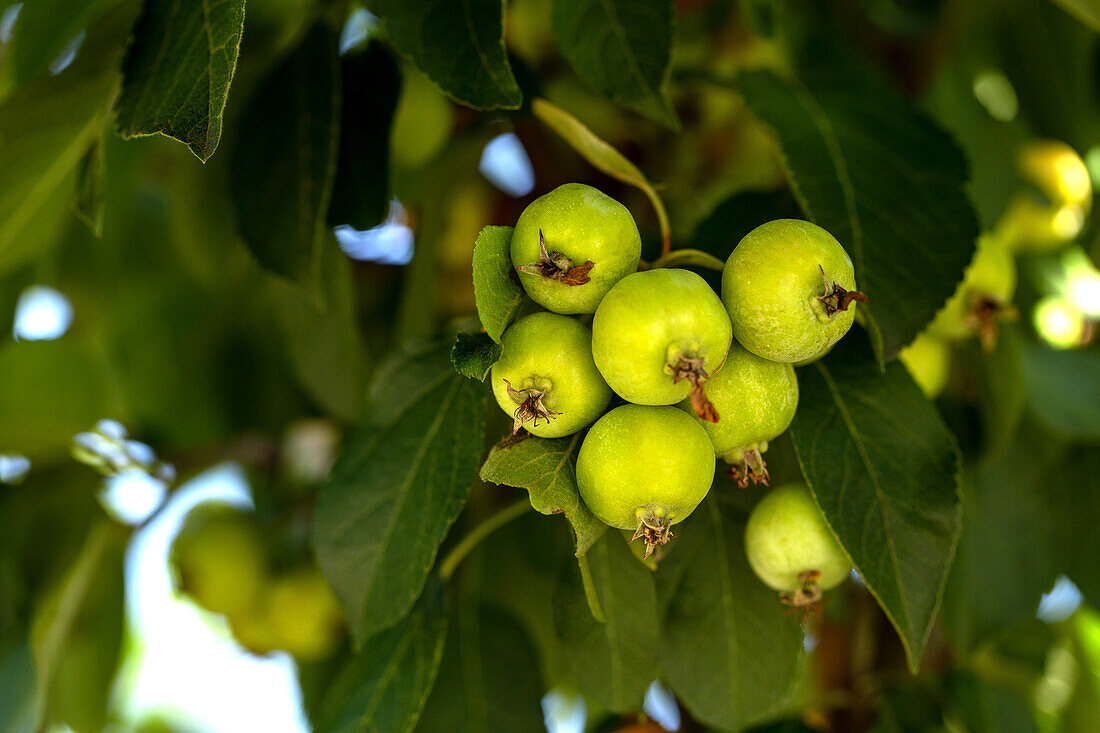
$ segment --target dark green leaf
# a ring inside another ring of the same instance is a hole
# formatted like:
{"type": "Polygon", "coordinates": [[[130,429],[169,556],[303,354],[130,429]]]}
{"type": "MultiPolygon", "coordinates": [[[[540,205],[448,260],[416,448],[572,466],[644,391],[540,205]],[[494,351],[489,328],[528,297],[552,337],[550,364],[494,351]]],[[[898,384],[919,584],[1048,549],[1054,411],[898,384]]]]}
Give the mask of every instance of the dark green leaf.
{"type": "Polygon", "coordinates": [[[26,253],[20,240],[27,235],[25,228],[40,210],[62,193],[62,203],[67,204],[72,195],[61,188],[72,183],[73,175],[92,143],[101,135],[112,93],[117,82],[118,67],[137,7],[136,2],[129,0],[105,15],[88,30],[80,51],[70,67],[55,76],[45,77],[23,85],[0,105],[0,136],[4,149],[4,164],[0,169],[0,263],[7,264],[26,253]]]}
{"type": "Polygon", "coordinates": [[[1066,437],[1093,442],[1100,442],[1100,349],[1056,351],[1034,344],[1026,344],[1023,352],[1025,385],[1028,402],[1031,409],[1044,423],[1066,437]]]}
{"type": "Polygon", "coordinates": [[[505,330],[518,313],[526,298],[513,269],[510,253],[510,244],[513,231],[512,227],[488,226],[481,230],[475,243],[473,255],[473,275],[475,300],[480,320],[488,335],[499,344],[505,330]]]}
{"type": "Polygon", "coordinates": [[[416,729],[420,733],[494,733],[501,731],[520,733],[539,733],[545,730],[540,702],[545,690],[539,678],[536,653],[524,629],[509,615],[483,607],[473,602],[458,603],[451,617],[451,628],[437,682],[416,729]]]}
{"type": "Polygon", "coordinates": [[[23,637],[0,642],[0,733],[33,733],[36,729],[37,710],[35,705],[36,695],[36,678],[30,646],[23,637]]]}
{"type": "Polygon", "coordinates": [[[401,0],[371,0],[368,4],[371,11],[382,19],[389,38],[398,51],[454,100],[476,109],[515,109],[520,106],[522,96],[509,64],[503,40],[503,0],[424,0],[420,2],[401,0]]]}
{"type": "Polygon", "coordinates": [[[663,612],[660,657],[661,672],[675,693],[696,719],[724,729],[738,730],[779,713],[796,679],[802,648],[802,633],[798,620],[787,614],[776,593],[757,580],[745,557],[743,541],[744,519],[720,508],[718,500],[711,495],[682,526],[667,558],[661,564],[658,578],[665,607],[663,612]]]}
{"type": "Polygon", "coordinates": [[[39,676],[43,721],[50,727],[63,723],[75,730],[104,730],[109,700],[121,653],[124,619],[123,559],[129,536],[127,529],[103,522],[92,527],[78,559],[57,585],[48,592],[32,623],[31,640],[36,670],[39,676]]]}
{"type": "Polygon", "coordinates": [[[556,633],[581,687],[600,704],[615,712],[639,710],[647,687],[657,677],[657,654],[659,639],[656,597],[652,572],[635,557],[619,532],[609,532],[589,550],[586,556],[593,578],[595,590],[606,619],[602,624],[590,612],[580,572],[574,567],[559,581],[554,600],[554,618],[556,633]]]}
{"type": "Polygon", "coordinates": [[[1046,470],[1032,488],[1040,502],[1046,503],[1053,514],[1053,533],[1050,538],[1061,569],[1077,584],[1091,606],[1100,607],[1100,534],[1095,530],[1100,524],[1100,492],[1096,491],[1097,478],[1100,474],[1100,449],[1089,446],[1077,448],[1046,470]]]}
{"type": "Polygon", "coordinates": [[[980,679],[974,673],[958,670],[951,673],[945,681],[946,694],[960,721],[968,731],[996,731],[1000,733],[1038,733],[1039,729],[1036,724],[1031,710],[1030,701],[996,684],[980,679]]]}
{"type": "Polygon", "coordinates": [[[784,218],[798,218],[800,214],[797,203],[787,190],[739,193],[725,200],[697,225],[692,235],[690,246],[709,253],[725,261],[742,238],[756,227],[773,220],[784,218]]]}
{"type": "Polygon", "coordinates": [[[943,714],[940,703],[931,687],[919,678],[915,680],[896,683],[886,688],[880,693],[878,701],[878,719],[871,733],[923,733],[927,731],[940,731],[943,727],[943,714]]]}
{"type": "Polygon", "coordinates": [[[484,382],[493,364],[499,359],[501,352],[501,346],[484,333],[471,334],[465,333],[458,333],[451,350],[451,362],[457,372],[468,378],[484,382]]]}
{"type": "Polygon", "coordinates": [[[858,307],[880,361],[888,360],[920,333],[953,291],[972,255],[978,231],[976,218],[964,190],[967,182],[966,161],[952,140],[901,96],[861,67],[844,68],[841,73],[825,66],[803,81],[785,81],[767,71],[745,72],[738,77],[738,85],[753,112],[776,131],[783,154],[783,162],[796,196],[807,216],[835,236],[852,257],[859,287],[872,301],[858,307]]]}
{"type": "Polygon", "coordinates": [[[284,347],[292,369],[302,386],[319,405],[332,415],[346,422],[355,422],[362,414],[366,394],[367,359],[356,321],[356,305],[349,261],[327,234],[321,257],[323,299],[320,303],[302,288],[281,278],[271,276],[269,280],[272,308],[283,335],[284,347]]]}
{"type": "Polygon", "coordinates": [[[310,283],[319,275],[322,229],[333,183],[339,132],[339,94],[336,61],[336,40],[322,23],[311,29],[301,44],[264,79],[239,120],[231,169],[232,188],[240,232],[261,265],[279,274],[310,283]]]}
{"type": "Polygon", "coordinates": [[[18,85],[47,72],[47,65],[59,57],[68,45],[78,38],[82,31],[117,0],[34,0],[23,4],[13,29],[10,44],[10,60],[14,83],[18,85]]]}
{"type": "Polygon", "coordinates": [[[1019,328],[1014,325],[1007,325],[1001,328],[995,349],[992,353],[982,353],[982,412],[985,440],[984,451],[989,460],[996,460],[1008,447],[1020,424],[1026,404],[1022,355],[1022,337],[1019,328]]]}
{"type": "Polygon", "coordinates": [[[1050,500],[1042,489],[1044,473],[1049,465],[1035,456],[1025,440],[1021,440],[997,463],[982,470],[964,484],[962,533],[943,598],[942,617],[945,629],[954,647],[960,650],[969,650],[1010,631],[1020,623],[1034,616],[1042,594],[1051,587],[1057,572],[1051,553],[1051,519],[1050,500]],[[1020,461],[1020,455],[1032,454],[1028,461],[1020,461]]]}
{"type": "Polygon", "coordinates": [[[443,653],[447,627],[438,590],[427,589],[412,613],[396,626],[370,639],[361,652],[353,657],[330,685],[313,729],[319,733],[410,733],[414,728],[435,681],[443,653]]]}
{"type": "Polygon", "coordinates": [[[218,147],[222,129],[222,116],[235,70],[245,16],[245,0],[198,0],[192,3],[173,0],[147,0],[125,63],[123,88],[116,106],[116,124],[124,138],[160,133],[185,143],[199,159],[206,162],[218,147]]]}
{"type": "Polygon", "coordinates": [[[423,344],[395,356],[380,368],[361,429],[349,440],[321,492],[315,516],[313,536],[318,559],[347,612],[356,639],[361,643],[374,633],[392,626],[408,612],[424,585],[439,546],[462,507],[476,472],[481,451],[485,403],[484,388],[454,373],[445,348],[423,344]]]}
{"type": "Polygon", "coordinates": [[[397,66],[390,54],[378,43],[371,43],[365,51],[344,57],[341,61],[343,96],[338,169],[328,216],[328,222],[335,225],[348,224],[361,230],[375,226],[386,216],[389,199],[389,149],[390,129],[397,103],[401,79],[397,66]]]}
{"type": "Polygon", "coordinates": [[[576,539],[576,552],[578,556],[585,554],[608,528],[592,514],[581,499],[575,476],[576,455],[581,443],[582,433],[567,438],[549,439],[530,437],[517,443],[498,445],[492,449],[481,470],[480,477],[485,481],[527,489],[533,508],[546,515],[563,513],[573,529],[576,539]]]}
{"type": "Polygon", "coordinates": [[[667,90],[671,50],[675,27],[673,0],[554,0],[552,7],[552,26],[559,48],[580,76],[601,93],[669,127],[678,128],[679,122],[668,98],[667,90]]]}
{"type": "Polygon", "coordinates": [[[804,475],[827,520],[865,582],[899,632],[913,670],[918,666],[939,602],[959,532],[960,510],[957,488],[958,456],[953,436],[900,363],[891,363],[881,373],[866,343],[849,337],[824,359],[799,371],[800,405],[790,431],[804,475]]]}

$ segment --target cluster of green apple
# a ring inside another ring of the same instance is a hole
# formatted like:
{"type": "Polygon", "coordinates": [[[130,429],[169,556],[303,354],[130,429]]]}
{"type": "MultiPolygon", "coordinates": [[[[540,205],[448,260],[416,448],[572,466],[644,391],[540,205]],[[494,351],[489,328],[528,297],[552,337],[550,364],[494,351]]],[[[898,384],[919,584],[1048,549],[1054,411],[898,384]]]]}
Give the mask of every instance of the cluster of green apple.
{"type": "Polygon", "coordinates": [[[225,616],[236,639],[249,651],[262,655],[275,650],[287,651],[300,660],[309,661],[324,659],[333,653],[343,638],[343,618],[337,601],[328,583],[313,565],[303,565],[279,572],[272,571],[262,533],[254,515],[223,503],[205,503],[190,511],[182,528],[173,543],[170,557],[180,589],[205,609],[225,616]]]}
{"type": "MultiPolygon", "coordinates": [[[[502,335],[502,355],[491,369],[492,390],[500,407],[513,418],[513,427],[547,439],[567,436],[588,428],[578,453],[576,473],[582,500],[601,521],[644,539],[647,556],[670,539],[672,526],[688,517],[711,488],[717,457],[730,463],[730,475],[742,485],[769,480],[762,453],[791,424],[799,399],[794,365],[819,359],[853,326],[855,303],[866,299],[856,288],[852,261],[836,239],[816,225],[800,220],[775,220],[759,227],[741,239],[724,266],[720,298],[702,277],[686,269],[639,267],[641,244],[635,221],[623,205],[588,185],[566,184],[534,201],[520,214],[509,251],[523,289],[542,310],[520,319],[502,335]]],[[[804,485],[777,488],[754,510],[746,537],[748,557],[761,579],[800,606],[847,576],[848,563],[804,485]]]]}

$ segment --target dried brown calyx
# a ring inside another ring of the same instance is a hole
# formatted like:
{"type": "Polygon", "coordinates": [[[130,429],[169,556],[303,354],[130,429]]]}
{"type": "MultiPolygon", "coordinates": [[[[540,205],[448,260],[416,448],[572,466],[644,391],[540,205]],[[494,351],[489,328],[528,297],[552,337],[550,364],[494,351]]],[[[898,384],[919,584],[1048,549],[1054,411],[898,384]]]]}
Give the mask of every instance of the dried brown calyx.
{"type": "Polygon", "coordinates": [[[825,273],[823,267],[818,265],[825,283],[824,293],[816,297],[823,304],[826,314],[831,316],[840,311],[846,311],[853,301],[862,302],[870,302],[869,297],[861,292],[853,290],[847,290],[837,283],[832,282],[825,273]]]}
{"type": "Polygon", "coordinates": [[[644,558],[648,559],[658,547],[665,545],[675,536],[671,533],[671,521],[667,515],[658,515],[651,512],[647,512],[641,516],[636,531],[632,537],[630,542],[642,538],[645,544],[645,551],[644,558]]]}
{"type": "Polygon", "coordinates": [[[505,380],[508,396],[516,403],[517,407],[514,413],[513,430],[513,436],[530,421],[532,427],[537,427],[541,418],[548,422],[562,413],[549,409],[544,403],[545,390],[534,388],[516,390],[506,378],[505,380]]]}
{"type": "Polygon", "coordinates": [[[999,325],[1003,322],[1013,320],[1019,315],[1013,306],[994,296],[982,294],[974,296],[965,317],[965,322],[978,336],[983,348],[987,353],[992,352],[995,347],[999,333],[999,325]]]}
{"type": "Polygon", "coordinates": [[[755,444],[736,450],[725,458],[732,464],[726,473],[742,488],[747,488],[750,482],[769,486],[770,477],[762,454],[765,447],[755,444]]]}
{"type": "Polygon", "coordinates": [[[710,376],[704,368],[704,359],[700,357],[680,357],[675,364],[671,364],[666,368],[673,375],[674,384],[686,379],[691,383],[690,399],[694,411],[699,418],[712,423],[718,423],[719,415],[716,409],[706,396],[704,384],[710,376]]]}
{"type": "Polygon", "coordinates": [[[580,265],[574,266],[573,260],[558,251],[548,251],[545,236],[540,228],[539,233],[539,243],[540,253],[538,262],[521,265],[518,269],[525,273],[540,276],[557,281],[570,286],[582,285],[590,281],[589,273],[594,266],[595,262],[588,260],[580,265]]]}
{"type": "Polygon", "coordinates": [[[801,613],[803,623],[810,616],[817,616],[821,615],[823,594],[816,580],[821,576],[818,570],[805,571],[799,575],[800,586],[796,591],[780,593],[780,601],[791,608],[790,613],[801,613]]]}

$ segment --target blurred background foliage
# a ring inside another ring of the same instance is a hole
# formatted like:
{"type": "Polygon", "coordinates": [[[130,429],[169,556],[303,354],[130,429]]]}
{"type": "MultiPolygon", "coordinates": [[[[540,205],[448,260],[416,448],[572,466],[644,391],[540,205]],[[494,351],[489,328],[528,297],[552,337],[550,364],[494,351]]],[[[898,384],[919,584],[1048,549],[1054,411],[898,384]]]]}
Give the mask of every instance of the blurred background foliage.
{"type": "MultiPolygon", "coordinates": [[[[351,654],[335,604],[313,566],[308,531],[313,501],[340,439],[362,417],[370,378],[385,353],[404,343],[461,328],[474,312],[470,251],[482,225],[511,224],[534,197],[568,181],[585,181],[626,203],[639,223],[648,260],[658,255],[661,233],[645,194],[595,170],[529,112],[529,99],[540,95],[575,115],[656,181],[671,219],[673,242],[726,256],[749,222],[793,209],[774,139],[737,93],[719,83],[749,69],[785,70],[824,40],[858,51],[955,137],[970,163],[970,194],[984,232],[1019,226],[1017,315],[987,352],[974,341],[950,344],[932,358],[938,405],[964,452],[964,530],[921,674],[909,677],[899,643],[864,587],[853,581],[836,593],[806,644],[805,680],[790,707],[803,719],[767,730],[1089,731],[1100,716],[1100,471],[1099,227],[1085,205],[1071,212],[1021,162],[1037,140],[1061,140],[1086,161],[1090,189],[1100,184],[1100,11],[1077,0],[831,0],[819,3],[678,0],[669,94],[680,128],[658,124],[612,102],[581,80],[558,51],[549,29],[550,0],[508,0],[504,36],[525,105],[515,112],[478,112],[454,103],[391,48],[378,20],[354,2],[251,0],[218,148],[204,165],[180,143],[158,136],[125,140],[113,132],[110,111],[122,49],[138,7],[127,0],[51,4],[48,22],[32,25],[33,0],[2,8],[0,56],[0,324],[13,324],[0,347],[0,730],[188,730],[197,719],[188,710],[136,711],[125,700],[134,688],[118,670],[141,634],[124,620],[122,558],[128,542],[154,522],[160,502],[214,465],[235,462],[252,488],[254,511],[220,507],[192,515],[184,532],[212,532],[244,577],[259,578],[271,614],[244,618],[218,605],[243,648],[263,655],[280,648],[297,656],[305,709],[317,720],[333,715],[317,703],[351,654]],[[291,148],[273,159],[257,141],[287,125],[310,136],[314,94],[337,82],[312,44],[339,44],[344,93],[337,180],[313,257],[281,249],[289,225],[278,205],[302,163],[291,148]],[[126,500],[108,492],[134,471],[150,480],[126,500]],[[333,37],[310,41],[323,25],[333,37]]],[[[582,701],[552,633],[549,592],[573,555],[564,526],[529,514],[490,536],[457,575],[442,670],[419,729],[455,730],[472,713],[460,685],[469,674],[494,691],[481,730],[529,730],[546,718],[564,732],[582,701]]],[[[491,513],[516,492],[478,483],[453,537],[491,513]]],[[[589,700],[588,730],[656,730],[652,724],[606,713],[589,700]]],[[[658,692],[647,710],[659,724],[702,729],[658,692]]],[[[783,438],[768,455],[774,481],[799,475],[790,441],[783,438]]],[[[433,621],[425,610],[417,638],[429,645],[433,621]]],[[[175,557],[178,568],[221,561],[175,557]]],[[[201,605],[203,590],[177,577],[201,605]]],[[[730,494],[744,508],[756,495],[730,494]]]]}

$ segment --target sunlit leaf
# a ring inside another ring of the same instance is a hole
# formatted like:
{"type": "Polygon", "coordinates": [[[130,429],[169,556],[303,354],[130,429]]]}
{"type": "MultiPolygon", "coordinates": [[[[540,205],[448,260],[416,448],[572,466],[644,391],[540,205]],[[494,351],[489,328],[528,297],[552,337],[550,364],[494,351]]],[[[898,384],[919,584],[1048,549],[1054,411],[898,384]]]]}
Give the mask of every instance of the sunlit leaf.
{"type": "Polygon", "coordinates": [[[570,437],[554,439],[530,437],[518,442],[507,441],[493,448],[481,469],[481,477],[484,481],[526,489],[533,507],[542,514],[564,514],[572,527],[576,540],[577,556],[583,555],[607,531],[607,526],[589,511],[580,496],[575,473],[576,455],[581,443],[582,434],[578,433],[570,437]]]}
{"type": "Polygon", "coordinates": [[[510,244],[513,231],[512,227],[486,226],[479,234],[474,246],[473,264],[474,295],[480,321],[490,337],[499,344],[505,330],[516,317],[527,298],[515,274],[510,254],[510,244]]]}

